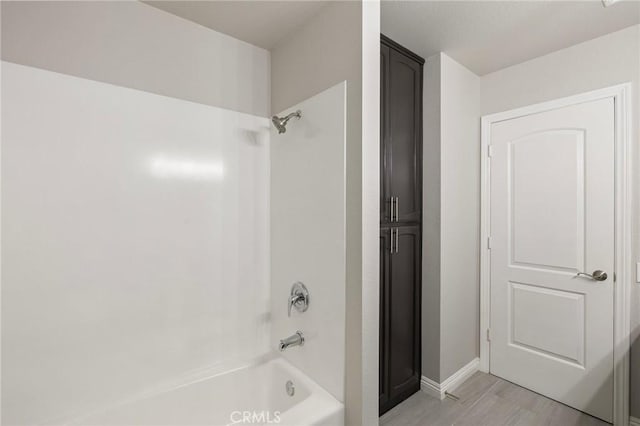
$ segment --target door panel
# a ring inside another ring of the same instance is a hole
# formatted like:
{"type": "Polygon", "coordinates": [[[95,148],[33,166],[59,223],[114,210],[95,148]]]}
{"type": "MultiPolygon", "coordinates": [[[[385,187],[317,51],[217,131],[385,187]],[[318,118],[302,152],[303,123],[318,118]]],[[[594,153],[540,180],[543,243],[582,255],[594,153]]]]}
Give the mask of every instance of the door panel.
{"type": "Polygon", "coordinates": [[[554,358],[571,362],[584,367],[585,351],[584,329],[585,317],[585,295],[566,291],[561,291],[533,285],[510,282],[510,300],[509,324],[511,328],[509,339],[509,344],[515,346],[554,358]],[[542,305],[546,308],[543,316],[539,309],[542,305]],[[555,320],[559,318],[564,318],[561,322],[555,320]],[[548,332],[553,329],[553,333],[548,332]]]}
{"type": "Polygon", "coordinates": [[[421,65],[393,49],[390,50],[389,85],[388,104],[389,120],[388,125],[389,129],[386,167],[389,178],[387,197],[397,197],[397,208],[398,218],[394,221],[402,223],[419,221],[421,217],[421,140],[422,90],[421,65]]]}
{"type": "Polygon", "coordinates": [[[395,252],[391,254],[390,287],[389,293],[390,313],[390,347],[389,351],[390,363],[389,379],[390,383],[390,397],[394,398],[408,391],[412,393],[419,389],[420,375],[420,268],[421,264],[420,251],[420,236],[419,227],[415,226],[394,228],[397,235],[395,239],[395,252]]]}
{"type": "Polygon", "coordinates": [[[390,275],[390,228],[381,228],[380,233],[379,247],[380,253],[379,261],[380,271],[380,300],[379,323],[379,407],[381,407],[389,401],[389,346],[388,342],[389,330],[389,297],[390,275]]]}
{"type": "Polygon", "coordinates": [[[491,327],[490,370],[494,374],[610,422],[613,414],[613,378],[614,166],[614,118],[613,99],[603,99],[495,123],[491,129],[490,201],[491,205],[491,327]],[[603,281],[596,281],[576,273],[605,270],[609,277],[603,281]]]}
{"type": "Polygon", "coordinates": [[[584,148],[585,132],[579,129],[557,130],[553,129],[534,133],[512,141],[507,147],[509,157],[507,161],[511,179],[508,196],[511,201],[512,219],[511,247],[512,265],[517,265],[575,271],[584,269],[584,221],[585,199],[584,148]],[[551,240],[555,244],[545,244],[551,240]]]}
{"type": "Polygon", "coordinates": [[[421,235],[419,226],[405,226],[381,229],[380,260],[381,285],[380,342],[380,415],[419,390],[420,385],[421,347],[421,317],[420,313],[421,301],[420,283],[421,255],[421,235]]]}
{"type": "Polygon", "coordinates": [[[390,163],[389,126],[389,117],[390,113],[389,102],[389,80],[390,58],[390,48],[382,43],[381,48],[380,75],[381,79],[380,94],[380,100],[381,104],[380,111],[380,168],[381,172],[380,177],[380,208],[381,222],[386,223],[391,222],[391,204],[390,200],[391,196],[390,183],[391,167],[390,163]]]}

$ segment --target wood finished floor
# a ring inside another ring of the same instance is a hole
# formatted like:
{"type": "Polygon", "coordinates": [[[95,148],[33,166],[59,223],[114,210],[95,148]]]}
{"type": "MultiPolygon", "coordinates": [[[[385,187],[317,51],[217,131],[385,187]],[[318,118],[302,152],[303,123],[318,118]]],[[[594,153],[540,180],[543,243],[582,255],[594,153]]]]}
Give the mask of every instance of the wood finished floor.
{"type": "Polygon", "coordinates": [[[504,425],[531,426],[545,425],[554,426],[611,426],[605,422],[494,376],[478,372],[451,393],[460,398],[458,401],[448,398],[441,401],[420,391],[386,413],[380,419],[380,426],[447,426],[454,425],[477,426],[500,426],[504,425]]]}

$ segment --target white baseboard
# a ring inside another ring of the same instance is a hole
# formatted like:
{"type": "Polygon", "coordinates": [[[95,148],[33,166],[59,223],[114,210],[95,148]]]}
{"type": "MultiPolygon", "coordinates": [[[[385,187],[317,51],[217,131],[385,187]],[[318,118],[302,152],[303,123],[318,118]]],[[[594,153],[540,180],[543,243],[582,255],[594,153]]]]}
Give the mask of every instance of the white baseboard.
{"type": "Polygon", "coordinates": [[[445,398],[445,393],[449,392],[464,382],[476,372],[479,371],[479,358],[476,358],[470,362],[441,383],[438,383],[424,376],[421,377],[421,390],[429,395],[441,400],[445,398]]]}
{"type": "Polygon", "coordinates": [[[629,422],[629,426],[640,426],[640,418],[630,417],[629,422]]]}
{"type": "Polygon", "coordinates": [[[421,390],[430,396],[441,400],[444,399],[444,391],[441,391],[440,384],[422,375],[420,386],[421,390]]]}

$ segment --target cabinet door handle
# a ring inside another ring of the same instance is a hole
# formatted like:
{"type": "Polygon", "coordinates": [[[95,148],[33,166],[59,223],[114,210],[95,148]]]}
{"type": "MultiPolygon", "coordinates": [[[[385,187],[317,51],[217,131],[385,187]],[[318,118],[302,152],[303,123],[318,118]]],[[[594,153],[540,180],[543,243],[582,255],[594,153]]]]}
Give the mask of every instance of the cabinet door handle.
{"type": "Polygon", "coordinates": [[[391,228],[390,233],[390,253],[393,254],[394,252],[394,228],[391,228]]]}
{"type": "Polygon", "coordinates": [[[395,236],[395,252],[396,254],[399,253],[399,231],[400,230],[396,229],[395,236]]]}
{"type": "Polygon", "coordinates": [[[390,221],[393,222],[394,220],[394,203],[395,197],[390,197],[390,221]]]}
{"type": "Polygon", "coordinates": [[[399,197],[395,197],[395,217],[397,223],[399,220],[399,197]]]}

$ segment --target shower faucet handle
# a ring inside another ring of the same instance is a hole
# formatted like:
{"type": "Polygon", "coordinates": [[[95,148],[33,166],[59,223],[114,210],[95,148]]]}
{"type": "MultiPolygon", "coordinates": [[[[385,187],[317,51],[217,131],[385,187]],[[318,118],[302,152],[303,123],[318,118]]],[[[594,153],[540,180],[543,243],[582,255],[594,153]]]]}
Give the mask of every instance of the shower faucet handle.
{"type": "Polygon", "coordinates": [[[291,314],[292,307],[295,307],[298,312],[304,312],[308,309],[309,303],[309,291],[303,283],[299,282],[295,282],[292,286],[290,296],[288,302],[288,318],[291,314]]]}

